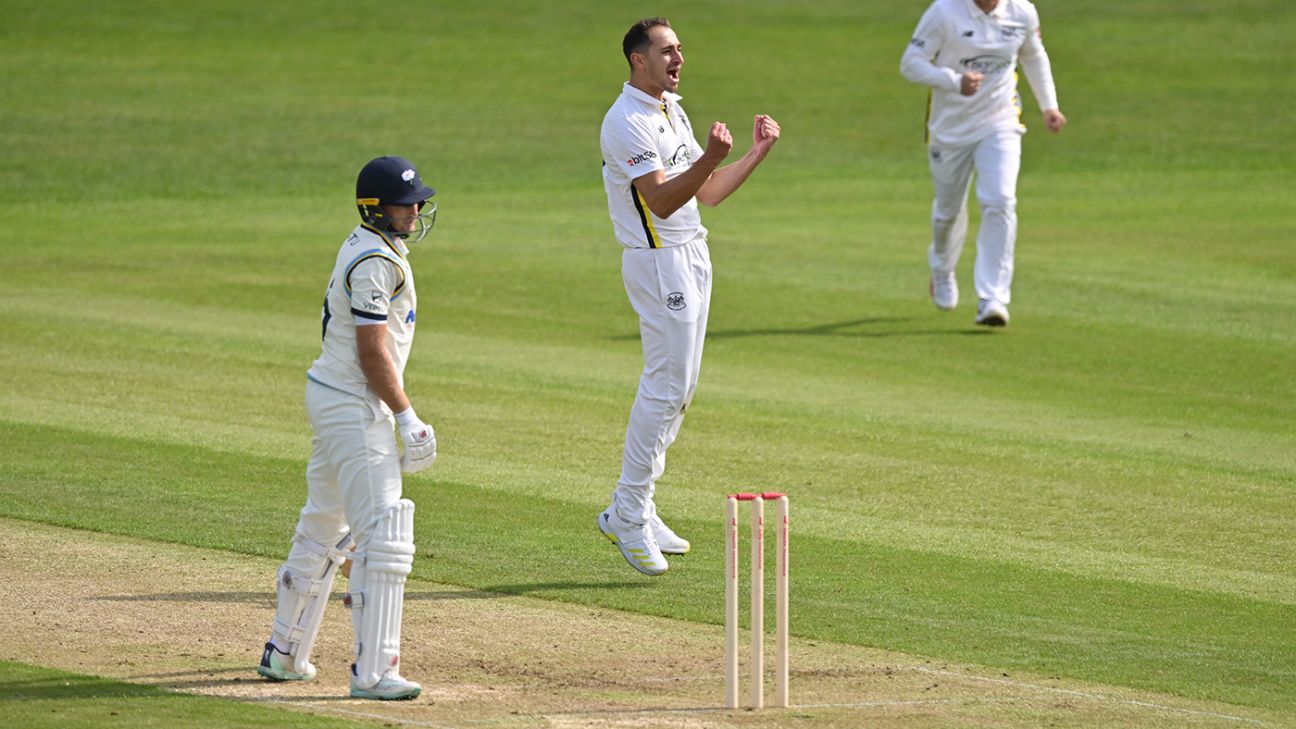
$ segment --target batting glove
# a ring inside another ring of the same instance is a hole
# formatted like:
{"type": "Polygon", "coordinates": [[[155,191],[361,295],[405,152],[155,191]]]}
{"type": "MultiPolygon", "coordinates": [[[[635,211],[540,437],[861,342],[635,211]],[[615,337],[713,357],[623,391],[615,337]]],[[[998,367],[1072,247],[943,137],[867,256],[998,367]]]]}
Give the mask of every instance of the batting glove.
{"type": "Polygon", "coordinates": [[[401,470],[406,473],[415,473],[431,467],[436,459],[436,437],[432,426],[418,419],[411,410],[401,413],[399,429],[404,449],[401,461],[401,470]]]}

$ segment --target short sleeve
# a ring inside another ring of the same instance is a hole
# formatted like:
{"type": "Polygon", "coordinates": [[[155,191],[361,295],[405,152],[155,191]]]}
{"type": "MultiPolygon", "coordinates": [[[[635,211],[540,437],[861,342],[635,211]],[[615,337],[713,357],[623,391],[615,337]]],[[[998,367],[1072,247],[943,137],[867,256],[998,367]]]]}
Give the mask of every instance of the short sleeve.
{"type": "Polygon", "coordinates": [[[657,142],[648,122],[642,115],[632,115],[608,126],[604,141],[604,153],[608,164],[616,165],[620,171],[632,180],[665,168],[657,150],[657,142]]]}
{"type": "Polygon", "coordinates": [[[362,258],[352,265],[347,274],[346,283],[351,303],[351,310],[357,325],[386,323],[393,294],[402,282],[403,275],[396,264],[385,256],[376,253],[362,258]]]}

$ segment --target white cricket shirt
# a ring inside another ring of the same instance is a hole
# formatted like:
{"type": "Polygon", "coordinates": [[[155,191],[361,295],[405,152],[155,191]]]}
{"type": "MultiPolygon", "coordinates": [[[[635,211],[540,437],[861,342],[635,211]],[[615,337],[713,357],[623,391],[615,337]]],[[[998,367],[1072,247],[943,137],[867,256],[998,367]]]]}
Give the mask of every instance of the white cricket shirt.
{"type": "Polygon", "coordinates": [[[403,386],[403,374],[414,336],[417,303],[412,270],[407,259],[408,249],[399,238],[390,237],[367,225],[361,223],[341,245],[326,292],[322,313],[322,352],[307,372],[308,378],[326,386],[380,403],[378,396],[371,389],[360,365],[356,344],[356,326],[385,326],[388,332],[387,346],[403,386]]]}
{"type": "Polygon", "coordinates": [[[1021,102],[1017,90],[1016,68],[1019,60],[1042,111],[1059,108],[1049,60],[1041,40],[1038,11],[1029,0],[1000,0],[993,11],[985,14],[973,0],[935,0],[923,15],[901,60],[900,71],[907,80],[932,87],[928,129],[933,144],[952,146],[968,144],[1001,130],[1026,131],[1021,122],[1021,102]],[[960,94],[961,75],[967,71],[977,71],[985,75],[980,89],[970,97],[960,94]]]}
{"type": "Polygon", "coordinates": [[[683,97],[666,91],[662,99],[656,99],[626,82],[621,94],[605,115],[600,136],[603,161],[603,177],[610,215],[618,242],[626,248],[654,248],[683,245],[708,231],[702,226],[696,198],[692,198],[668,218],[660,218],[653,214],[633,184],[633,180],[661,169],[668,180],[686,171],[703,152],[695,139],[687,116],[678,102],[683,97]]]}

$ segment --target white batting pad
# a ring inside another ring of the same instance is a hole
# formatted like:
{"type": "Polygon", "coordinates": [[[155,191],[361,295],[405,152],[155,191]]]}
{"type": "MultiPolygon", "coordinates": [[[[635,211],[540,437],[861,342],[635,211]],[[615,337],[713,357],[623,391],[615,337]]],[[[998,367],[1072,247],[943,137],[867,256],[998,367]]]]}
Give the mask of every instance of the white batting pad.
{"type": "Polygon", "coordinates": [[[361,686],[371,686],[377,683],[388,669],[397,669],[399,664],[404,585],[412,569],[415,548],[413,538],[414,503],[407,499],[401,499],[379,517],[364,553],[360,569],[352,572],[352,592],[349,598],[357,640],[356,683],[361,686]]]}
{"type": "Polygon", "coordinates": [[[307,574],[300,574],[283,565],[277,573],[277,591],[278,601],[273,629],[274,637],[289,645],[295,672],[308,673],[309,659],[320,628],[325,607],[338,568],[345,559],[352,538],[348,535],[332,548],[314,541],[299,532],[294,537],[294,542],[306,549],[315,565],[307,574]]]}

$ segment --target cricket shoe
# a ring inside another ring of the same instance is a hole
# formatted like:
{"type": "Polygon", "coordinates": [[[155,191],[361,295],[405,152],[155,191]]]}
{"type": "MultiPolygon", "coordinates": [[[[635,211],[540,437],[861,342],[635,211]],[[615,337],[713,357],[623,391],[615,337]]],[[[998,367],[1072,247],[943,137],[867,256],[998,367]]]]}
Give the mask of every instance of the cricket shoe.
{"type": "Polygon", "coordinates": [[[650,504],[650,514],[647,524],[660,550],[664,554],[680,555],[687,554],[691,547],[690,543],[685,539],[679,536],[664,523],[662,519],[658,516],[655,504],[650,504]]]}
{"type": "Polygon", "coordinates": [[[377,683],[367,688],[357,686],[356,666],[352,663],[351,670],[350,697],[355,698],[392,701],[399,700],[407,700],[415,698],[421,693],[421,685],[403,678],[393,669],[388,669],[377,683]]]}
{"type": "Polygon", "coordinates": [[[664,557],[648,524],[631,524],[621,519],[615,512],[615,507],[611,506],[599,515],[597,522],[600,532],[609,540],[618,546],[623,556],[630,565],[642,573],[651,576],[659,575],[665,572],[669,566],[664,557]]]}
{"type": "Polygon", "coordinates": [[[1004,327],[1009,323],[1010,317],[1006,306],[996,301],[981,298],[978,305],[978,312],[975,320],[975,324],[992,327],[1004,327]]]}
{"type": "Polygon", "coordinates": [[[260,664],[257,670],[258,674],[273,681],[310,681],[316,676],[316,669],[313,664],[307,663],[305,673],[294,672],[291,654],[284,653],[275,647],[273,643],[269,642],[265,644],[260,664]]]}
{"type": "Polygon", "coordinates": [[[953,272],[942,274],[933,272],[929,284],[929,292],[932,300],[937,308],[946,311],[954,309],[957,305],[959,296],[957,281],[953,272]]]}

